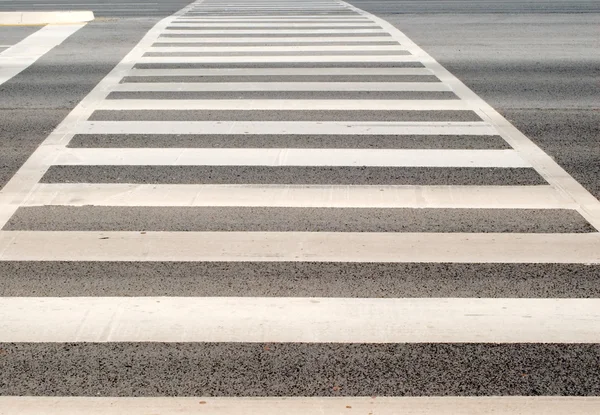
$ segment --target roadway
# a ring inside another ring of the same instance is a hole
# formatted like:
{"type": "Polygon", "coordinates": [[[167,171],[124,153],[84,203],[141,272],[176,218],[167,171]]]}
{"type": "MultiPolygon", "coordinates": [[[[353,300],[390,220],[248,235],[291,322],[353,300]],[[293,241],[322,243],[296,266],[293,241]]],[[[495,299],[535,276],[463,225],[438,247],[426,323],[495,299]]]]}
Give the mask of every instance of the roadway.
{"type": "MultiPolygon", "coordinates": [[[[162,408],[164,413],[201,408],[218,413],[370,413],[527,413],[598,413],[600,401],[576,397],[600,395],[600,302],[600,225],[597,130],[595,26],[599,19],[594,2],[356,2],[352,4],[377,16],[327,0],[300,5],[282,0],[207,2],[192,5],[171,19],[157,23],[183,5],[156,3],[132,16],[107,3],[96,6],[99,19],[82,27],[15,77],[0,85],[3,178],[0,196],[0,317],[0,409],[0,413],[60,413],[60,407],[108,413],[162,408]],[[128,397],[158,398],[154,401],[129,401],[128,397]],[[277,399],[248,401],[248,396],[277,399]]],[[[11,45],[36,32],[30,28],[0,28],[11,45]]]]}

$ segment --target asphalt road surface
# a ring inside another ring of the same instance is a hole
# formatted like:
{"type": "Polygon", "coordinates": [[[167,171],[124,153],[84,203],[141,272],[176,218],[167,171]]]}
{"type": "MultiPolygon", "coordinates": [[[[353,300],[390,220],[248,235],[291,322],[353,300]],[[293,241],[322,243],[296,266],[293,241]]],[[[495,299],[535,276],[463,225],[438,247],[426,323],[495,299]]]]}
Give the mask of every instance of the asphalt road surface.
{"type": "MultiPolygon", "coordinates": [[[[596,2],[355,1],[350,5],[331,0],[293,2],[288,0],[175,2],[17,2],[20,10],[93,9],[98,19],[78,28],[43,28],[65,38],[28,66],[16,58],[26,43],[45,38],[33,27],[0,27],[0,178],[0,414],[130,413],[393,414],[597,414],[600,410],[600,189],[597,31],[600,8],[596,2]],[[2,82],[12,65],[22,65],[24,70],[2,82]]],[[[14,3],[0,2],[0,11],[15,10],[14,3]]]]}

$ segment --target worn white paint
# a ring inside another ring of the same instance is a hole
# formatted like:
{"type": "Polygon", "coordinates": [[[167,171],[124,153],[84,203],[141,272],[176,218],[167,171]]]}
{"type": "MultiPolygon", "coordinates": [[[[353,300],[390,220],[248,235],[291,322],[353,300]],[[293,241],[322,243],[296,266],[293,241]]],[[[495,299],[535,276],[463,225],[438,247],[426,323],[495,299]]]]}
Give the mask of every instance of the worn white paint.
{"type": "Polygon", "coordinates": [[[493,135],[497,134],[496,130],[486,122],[350,122],[348,122],[301,122],[225,121],[221,122],[213,121],[131,121],[124,122],[116,121],[88,121],[77,124],[76,133],[95,134],[261,134],[315,134],[346,135],[350,134],[383,135],[493,135]]]}
{"type": "Polygon", "coordinates": [[[148,52],[159,53],[188,53],[192,52],[205,53],[229,53],[234,52],[239,53],[243,52],[247,53],[268,52],[266,53],[279,52],[313,52],[350,51],[354,52],[369,51],[375,51],[404,52],[404,49],[399,45],[349,45],[351,46],[338,45],[294,46],[287,46],[233,47],[193,46],[165,46],[167,47],[156,46],[149,49],[148,52]]]}
{"type": "Polygon", "coordinates": [[[144,56],[137,61],[140,63],[263,63],[276,62],[280,63],[321,62],[354,62],[358,61],[363,62],[415,62],[419,59],[411,55],[359,55],[355,56],[351,55],[322,55],[276,56],[221,56],[217,57],[205,56],[144,56]]]}
{"type": "Polygon", "coordinates": [[[0,397],[0,413],[8,415],[80,415],[84,413],[88,415],[146,415],[150,414],[171,415],[186,415],[200,413],[204,415],[246,415],[251,414],[274,415],[339,415],[343,414],[404,415],[555,415],[597,415],[600,411],[600,397],[536,397],[504,396],[502,397],[371,397],[300,398],[294,397],[272,398],[254,398],[172,397],[118,398],[106,397],[0,397]]]}
{"type": "Polygon", "coordinates": [[[80,24],[94,20],[94,15],[92,11],[31,11],[27,12],[17,11],[12,12],[0,12],[0,26],[5,25],[29,25],[66,24],[80,24]]]}
{"type": "Polygon", "coordinates": [[[481,150],[429,149],[425,150],[405,149],[311,149],[298,148],[284,149],[260,148],[127,148],[100,148],[96,149],[78,148],[69,148],[61,152],[56,159],[55,164],[62,165],[196,165],[233,166],[237,165],[252,166],[379,166],[402,167],[483,167],[522,168],[531,167],[513,150],[481,150]]]}
{"type": "MultiPolygon", "coordinates": [[[[404,75],[415,76],[430,76],[434,73],[428,69],[424,68],[282,68],[221,68],[215,69],[211,68],[201,69],[189,69],[132,69],[127,75],[128,77],[145,76],[155,77],[164,76],[174,77],[177,76],[218,76],[222,77],[233,76],[290,76],[290,81],[292,76],[333,76],[337,75],[342,76],[400,76],[404,75]]],[[[436,81],[431,83],[441,84],[436,81]]]]}
{"type": "MultiPolygon", "coordinates": [[[[117,100],[106,100],[98,105],[98,109],[103,110],[249,110],[253,111],[290,110],[337,110],[342,111],[349,110],[381,111],[390,110],[413,111],[425,111],[468,110],[467,104],[461,100],[384,100],[368,99],[360,100],[316,99],[312,100],[276,99],[253,99],[249,100],[229,99],[199,99],[195,100],[187,99],[163,99],[159,100],[145,99],[119,99],[117,100]]],[[[349,119],[354,118],[351,113],[347,115],[349,119]]]]}
{"type": "MultiPolygon", "coordinates": [[[[265,38],[235,37],[217,37],[213,38],[200,36],[196,37],[159,37],[157,42],[162,43],[262,43],[289,43],[308,42],[315,43],[338,42],[388,42],[394,40],[388,35],[384,33],[380,36],[362,37],[323,37],[319,35],[302,37],[277,37],[276,35],[265,38]]],[[[371,70],[378,68],[369,68],[371,70]]],[[[316,69],[314,68],[306,68],[309,69],[316,69]]]]}
{"type": "Polygon", "coordinates": [[[450,91],[449,87],[442,83],[434,82],[233,82],[229,83],[217,82],[162,82],[139,83],[122,83],[115,87],[115,91],[140,92],[140,91],[163,92],[217,91],[334,91],[345,91],[349,92],[360,91],[450,91]]]}
{"type": "Polygon", "coordinates": [[[229,22],[208,23],[206,22],[195,23],[176,21],[171,23],[170,28],[174,28],[182,26],[189,27],[202,27],[200,28],[210,27],[227,28],[225,27],[248,28],[260,27],[263,28],[276,28],[280,29],[285,28],[310,28],[327,26],[332,28],[341,27],[346,27],[350,26],[360,28],[368,27],[369,28],[380,28],[377,25],[370,21],[362,22],[343,22],[343,23],[327,21],[316,23],[307,23],[285,22],[267,23],[251,22],[247,23],[229,22]]]}
{"type": "Polygon", "coordinates": [[[579,263],[600,264],[600,233],[571,234],[465,233],[358,233],[300,232],[147,232],[108,232],[0,231],[0,260],[25,261],[273,261],[364,262],[542,263],[579,263]]]}
{"type": "Polygon", "coordinates": [[[77,206],[240,206],[369,208],[439,208],[508,209],[571,209],[576,207],[573,201],[566,198],[550,186],[388,186],[304,185],[238,185],[156,184],[104,184],[67,183],[63,184],[38,184],[24,202],[24,206],[64,205],[77,206]]]}
{"type": "Polygon", "coordinates": [[[230,297],[4,297],[0,303],[0,342],[180,342],[341,343],[600,343],[600,299],[402,298],[372,298],[230,297]]]}

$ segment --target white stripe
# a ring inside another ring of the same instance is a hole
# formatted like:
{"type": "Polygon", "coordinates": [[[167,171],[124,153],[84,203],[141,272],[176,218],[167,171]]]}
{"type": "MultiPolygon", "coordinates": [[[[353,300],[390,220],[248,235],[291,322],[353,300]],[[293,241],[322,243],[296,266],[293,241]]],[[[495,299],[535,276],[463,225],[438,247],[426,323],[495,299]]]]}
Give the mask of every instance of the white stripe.
{"type": "Polygon", "coordinates": [[[180,23],[184,22],[222,24],[220,23],[304,23],[317,23],[321,24],[338,23],[367,23],[374,24],[370,19],[366,19],[362,17],[354,17],[350,16],[346,17],[342,17],[326,16],[322,18],[314,17],[303,18],[299,17],[294,18],[270,17],[246,18],[238,16],[226,17],[211,17],[209,16],[201,17],[184,16],[173,21],[180,23]]]}
{"type": "Polygon", "coordinates": [[[317,19],[325,21],[329,21],[331,19],[350,19],[358,21],[370,21],[372,20],[358,15],[328,15],[316,14],[310,15],[304,14],[294,15],[290,14],[280,15],[265,14],[261,15],[257,14],[251,15],[236,15],[232,14],[216,15],[201,14],[188,14],[180,17],[183,19],[196,19],[216,21],[235,19],[236,20],[242,20],[251,21],[259,19],[269,19],[275,21],[280,21],[290,19],[317,19]]]}
{"type": "Polygon", "coordinates": [[[5,408],[12,415],[106,415],[146,415],[152,413],[164,415],[175,415],[199,413],[206,415],[246,415],[251,414],[274,415],[335,415],[339,414],[416,415],[549,415],[597,415],[600,411],[600,397],[514,397],[510,396],[496,397],[345,397],[328,398],[307,398],[285,397],[281,398],[193,397],[176,398],[172,397],[127,398],[99,397],[0,397],[0,407],[5,408]]]}
{"type": "Polygon", "coordinates": [[[48,25],[38,30],[21,41],[5,50],[0,55],[0,86],[4,83],[24,70],[35,62],[42,56],[61,43],[71,35],[86,25],[86,23],[81,23],[77,24],[53,25],[48,25]]]}
{"type": "MultiPolygon", "coordinates": [[[[325,100],[260,99],[244,100],[209,99],[205,100],[169,99],[154,100],[140,99],[121,99],[117,100],[105,100],[98,106],[98,110],[240,110],[259,111],[282,110],[286,111],[295,110],[356,110],[377,111],[382,110],[423,111],[446,110],[465,110],[469,109],[468,103],[460,100],[340,100],[333,99],[325,100]]],[[[349,113],[347,119],[353,119],[353,115],[349,113]]]]}
{"type": "Polygon", "coordinates": [[[237,34],[244,34],[248,35],[259,34],[270,34],[274,35],[293,34],[354,34],[375,33],[382,34],[386,33],[381,28],[371,29],[361,28],[363,29],[318,29],[304,30],[284,29],[246,30],[242,29],[238,30],[233,29],[227,30],[195,30],[173,29],[165,30],[162,34],[192,34],[201,35],[216,34],[220,35],[237,34]]]}
{"type": "Polygon", "coordinates": [[[138,76],[167,76],[171,77],[180,76],[304,76],[351,75],[373,76],[427,75],[431,76],[432,72],[427,69],[421,68],[222,68],[214,69],[210,68],[202,69],[174,69],[133,69],[126,75],[131,77],[138,76]]]}
{"type": "Polygon", "coordinates": [[[392,62],[414,62],[419,61],[417,57],[410,55],[393,55],[389,56],[383,55],[360,55],[356,56],[346,55],[341,56],[337,55],[308,55],[304,56],[226,56],[214,57],[208,56],[204,57],[188,56],[176,57],[178,56],[165,56],[151,57],[145,56],[139,59],[137,63],[289,63],[312,62],[392,62]]]}
{"type": "Polygon", "coordinates": [[[79,123],[73,132],[92,134],[292,134],[296,135],[309,134],[336,135],[360,134],[369,135],[490,135],[497,134],[496,130],[488,124],[483,122],[348,122],[265,122],[258,121],[250,122],[238,121],[222,122],[208,121],[204,122],[198,121],[129,121],[125,122],[115,121],[85,121],[79,123]]]}
{"type": "Polygon", "coordinates": [[[600,343],[600,299],[500,299],[454,298],[345,298],[177,297],[3,297],[0,303],[0,342],[201,342],[320,343],[600,343]]]}
{"type": "Polygon", "coordinates": [[[159,37],[155,42],[162,43],[262,43],[283,43],[314,42],[320,43],[329,42],[380,42],[384,41],[388,42],[394,40],[385,33],[385,36],[361,37],[323,37],[315,35],[315,37],[310,36],[306,37],[283,37],[255,38],[250,38],[238,37],[234,38],[220,37],[216,38],[198,37],[159,37]]]}
{"type": "Polygon", "coordinates": [[[253,148],[104,148],[97,149],[69,148],[62,151],[55,161],[55,165],[141,165],[146,166],[169,165],[254,166],[374,166],[397,167],[487,167],[520,168],[531,167],[513,150],[485,150],[427,149],[311,149],[293,148],[289,149],[253,148]]]}
{"type": "Polygon", "coordinates": [[[460,98],[471,103],[478,108],[484,119],[496,126],[501,134],[511,146],[521,153],[523,157],[529,160],[549,183],[561,189],[580,204],[580,212],[596,229],[600,230],[600,201],[557,164],[556,161],[530,140],[491,106],[473,92],[463,83],[391,24],[371,14],[357,8],[347,3],[341,2],[350,9],[376,22],[415,55],[419,57],[425,66],[433,70],[442,81],[450,86],[460,98]]]}
{"type": "Polygon", "coordinates": [[[326,26],[334,28],[341,26],[344,27],[346,26],[361,27],[380,28],[374,23],[369,21],[365,22],[347,22],[343,23],[326,21],[328,22],[314,23],[288,23],[284,22],[270,23],[258,23],[254,22],[248,23],[226,22],[212,23],[200,22],[202,23],[174,22],[170,24],[169,28],[184,26],[189,27],[253,27],[276,28],[285,28],[316,27],[326,26]]]}
{"type": "Polygon", "coordinates": [[[549,186],[366,186],[326,185],[319,186],[297,185],[243,185],[149,184],[91,184],[67,183],[63,184],[38,184],[24,202],[24,206],[68,205],[75,206],[216,206],[321,207],[388,208],[434,208],[521,209],[576,209],[577,205],[549,186]]]}
{"type": "Polygon", "coordinates": [[[253,47],[249,46],[243,47],[194,47],[178,46],[156,47],[149,48],[146,52],[159,53],[176,53],[199,52],[224,53],[231,52],[310,52],[353,51],[405,51],[400,45],[375,45],[355,46],[317,45],[315,46],[267,46],[253,47]]]}
{"type": "Polygon", "coordinates": [[[247,261],[276,262],[280,261],[357,262],[442,263],[446,262],[467,263],[579,263],[600,264],[600,233],[576,234],[458,233],[362,233],[294,232],[149,232],[145,234],[138,232],[106,232],[0,231],[0,260],[11,261],[211,261],[247,261]]]}
{"type": "Polygon", "coordinates": [[[113,90],[118,91],[136,92],[145,91],[179,92],[202,91],[351,91],[450,91],[449,87],[439,82],[236,82],[232,83],[210,82],[166,82],[136,83],[118,84],[113,90]]]}

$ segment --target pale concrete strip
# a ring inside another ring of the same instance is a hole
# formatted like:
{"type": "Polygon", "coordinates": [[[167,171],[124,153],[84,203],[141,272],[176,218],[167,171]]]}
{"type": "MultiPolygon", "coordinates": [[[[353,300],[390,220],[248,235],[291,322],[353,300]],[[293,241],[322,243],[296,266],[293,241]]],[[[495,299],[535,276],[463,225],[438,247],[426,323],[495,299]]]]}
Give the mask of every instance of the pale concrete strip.
{"type": "Polygon", "coordinates": [[[0,26],[5,25],[37,25],[60,24],[80,24],[94,20],[94,15],[92,11],[35,11],[27,12],[16,11],[12,12],[0,12],[0,26]]]}
{"type": "Polygon", "coordinates": [[[165,47],[155,46],[147,50],[148,53],[169,53],[192,52],[207,52],[216,53],[239,52],[321,52],[344,51],[362,52],[385,51],[403,51],[404,49],[399,45],[382,45],[348,46],[330,46],[318,45],[316,46],[262,46],[254,47],[250,46],[240,47],[215,47],[177,46],[171,46],[165,47]]]}
{"type": "Polygon", "coordinates": [[[307,33],[316,35],[319,34],[343,34],[358,35],[368,33],[375,33],[383,35],[387,33],[382,29],[361,28],[359,29],[313,29],[309,31],[297,29],[275,29],[271,30],[267,29],[261,30],[245,30],[241,29],[221,30],[196,30],[174,29],[169,29],[164,31],[163,34],[187,34],[204,35],[208,34],[215,35],[242,34],[246,35],[259,34],[279,35],[288,34],[302,34],[307,33]]]}
{"type": "Polygon", "coordinates": [[[366,42],[389,41],[393,38],[386,35],[384,36],[356,37],[322,37],[318,36],[310,37],[278,37],[274,36],[267,39],[263,38],[253,38],[235,37],[231,38],[225,37],[175,37],[166,37],[162,36],[158,38],[156,42],[161,43],[266,43],[284,43],[307,42],[321,43],[330,42],[366,42]]]}
{"type": "Polygon", "coordinates": [[[60,44],[71,35],[86,25],[80,22],[79,24],[51,25],[43,27],[20,42],[3,51],[0,55],[0,85],[4,83],[31,65],[41,57],[55,47],[60,44]]]}
{"type": "Polygon", "coordinates": [[[452,91],[446,84],[434,82],[300,82],[244,82],[228,83],[216,82],[212,83],[188,82],[151,82],[146,83],[130,83],[120,84],[115,87],[113,91],[126,91],[130,92],[151,91],[171,92],[190,91],[284,91],[452,91]]]}
{"type": "Polygon", "coordinates": [[[84,413],[90,415],[120,415],[124,413],[135,415],[141,415],[154,412],[163,415],[190,414],[198,412],[199,402],[203,402],[202,413],[206,415],[242,415],[253,414],[274,415],[334,415],[348,413],[387,415],[473,415],[541,415],[597,415],[600,411],[600,397],[527,397],[523,396],[485,397],[376,397],[294,398],[290,397],[278,398],[221,398],[207,397],[121,398],[77,397],[25,397],[7,396],[0,398],[1,413],[16,415],[76,415],[84,413]]]}
{"type": "Polygon", "coordinates": [[[370,62],[419,62],[418,58],[411,55],[365,55],[353,56],[349,55],[343,56],[331,55],[307,55],[305,56],[231,56],[213,57],[209,56],[205,57],[184,56],[178,57],[152,57],[145,56],[139,59],[138,63],[142,64],[147,63],[210,63],[214,64],[231,63],[276,63],[280,62],[289,63],[308,62],[312,63],[321,62],[359,62],[363,63],[370,62]]]}
{"type": "Polygon", "coordinates": [[[233,297],[4,297],[0,303],[0,342],[60,343],[65,342],[169,342],[312,343],[600,343],[600,299],[525,299],[417,298],[233,297]]]}
{"type": "Polygon", "coordinates": [[[577,205],[549,186],[340,186],[256,185],[207,185],[107,184],[65,183],[61,184],[38,184],[24,201],[23,206],[38,206],[57,205],[80,206],[92,205],[97,206],[236,206],[372,208],[466,208],[489,209],[575,209],[577,205]]]}
{"type": "Polygon", "coordinates": [[[364,23],[362,22],[335,22],[325,21],[317,23],[305,23],[287,22],[265,23],[252,22],[248,23],[228,22],[208,23],[206,22],[194,23],[175,21],[170,24],[169,28],[173,28],[182,26],[189,27],[198,27],[207,28],[220,27],[218,28],[228,27],[245,28],[243,27],[254,28],[258,27],[263,28],[307,28],[327,26],[332,28],[353,26],[358,28],[362,27],[375,28],[380,28],[375,23],[368,21],[364,23]]]}
{"type": "Polygon", "coordinates": [[[324,233],[288,232],[281,233],[265,232],[147,232],[66,232],[0,231],[0,260],[5,261],[227,261],[262,261],[366,262],[501,263],[600,263],[600,233],[577,234],[512,234],[490,233],[482,234],[464,233],[324,233]]]}
{"type": "Polygon", "coordinates": [[[297,110],[334,110],[338,111],[349,110],[362,110],[377,111],[381,110],[418,111],[449,111],[470,109],[465,101],[457,100],[265,100],[261,99],[245,100],[180,100],[164,99],[160,100],[126,99],[119,100],[105,100],[98,105],[98,110],[189,110],[238,110],[261,111],[284,110],[288,111],[297,110]]]}
{"type": "Polygon", "coordinates": [[[67,148],[62,151],[55,160],[54,165],[109,165],[114,166],[123,165],[164,166],[169,165],[180,166],[363,166],[408,167],[482,167],[521,168],[532,167],[513,150],[500,150],[412,149],[272,149],[265,148],[259,149],[243,148],[239,149],[217,148],[181,149],[174,148],[158,149],[133,148],[103,149],[67,148]]]}
{"type": "Polygon", "coordinates": [[[295,68],[221,68],[191,69],[133,69],[126,75],[129,77],[157,77],[164,76],[168,77],[185,76],[195,77],[200,76],[304,76],[310,75],[321,76],[329,76],[342,75],[351,76],[355,75],[374,76],[429,76],[433,74],[430,70],[423,68],[295,68]]]}
{"type": "Polygon", "coordinates": [[[566,193],[580,204],[580,212],[596,229],[600,230],[600,201],[597,199],[571,176],[553,159],[515,127],[491,106],[482,99],[423,50],[392,25],[384,20],[344,2],[340,2],[354,11],[372,20],[377,23],[415,55],[419,57],[425,66],[433,70],[438,77],[445,83],[451,86],[459,97],[473,106],[484,119],[497,126],[499,132],[511,145],[533,164],[543,177],[549,182],[566,193]]]}
{"type": "Polygon", "coordinates": [[[444,135],[496,135],[495,129],[485,122],[370,122],[367,121],[355,123],[343,122],[267,122],[246,121],[224,122],[202,121],[130,121],[126,122],[112,121],[85,121],[77,124],[74,133],[97,134],[240,134],[320,134],[343,135],[353,134],[376,135],[431,135],[435,134],[444,135]]]}

